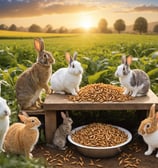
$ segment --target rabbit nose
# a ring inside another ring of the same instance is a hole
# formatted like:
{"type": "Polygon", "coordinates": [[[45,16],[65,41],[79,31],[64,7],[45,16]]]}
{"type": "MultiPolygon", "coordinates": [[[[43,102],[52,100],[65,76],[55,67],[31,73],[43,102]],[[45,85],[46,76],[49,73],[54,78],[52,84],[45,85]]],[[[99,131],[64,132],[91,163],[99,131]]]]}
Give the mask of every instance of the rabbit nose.
{"type": "Polygon", "coordinates": [[[83,72],[82,68],[80,71],[79,69],[79,73],[82,74],[83,72]]]}
{"type": "Polygon", "coordinates": [[[4,111],[4,113],[7,117],[8,113],[9,115],[8,111],[4,111]]]}

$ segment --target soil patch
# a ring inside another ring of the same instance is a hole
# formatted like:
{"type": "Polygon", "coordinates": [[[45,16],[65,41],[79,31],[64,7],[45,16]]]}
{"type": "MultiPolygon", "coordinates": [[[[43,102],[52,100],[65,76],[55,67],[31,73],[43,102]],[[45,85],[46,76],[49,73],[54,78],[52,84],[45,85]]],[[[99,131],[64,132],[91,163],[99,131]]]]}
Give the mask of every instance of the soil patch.
{"type": "Polygon", "coordinates": [[[101,158],[103,159],[95,158],[90,158],[80,154],[74,146],[68,143],[68,148],[64,151],[59,150],[48,147],[44,144],[40,145],[37,145],[33,152],[34,157],[39,158],[43,158],[46,160],[48,168],[157,168],[158,166],[158,160],[155,156],[156,150],[152,155],[148,156],[145,156],[144,153],[147,148],[147,146],[142,139],[138,138],[136,139],[138,140],[133,141],[129,144],[124,149],[122,152],[115,156],[110,158],[101,158]]]}

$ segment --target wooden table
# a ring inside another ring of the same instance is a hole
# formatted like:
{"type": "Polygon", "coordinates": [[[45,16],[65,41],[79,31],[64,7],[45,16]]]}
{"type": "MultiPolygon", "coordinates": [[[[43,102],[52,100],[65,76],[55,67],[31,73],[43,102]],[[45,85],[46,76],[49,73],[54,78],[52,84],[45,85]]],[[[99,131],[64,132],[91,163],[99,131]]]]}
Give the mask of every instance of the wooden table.
{"type": "Polygon", "coordinates": [[[124,102],[106,102],[102,103],[94,102],[96,103],[90,102],[73,102],[68,100],[68,95],[52,94],[47,96],[43,105],[43,109],[45,114],[45,127],[46,139],[47,143],[50,143],[52,138],[52,133],[55,131],[57,124],[56,112],[58,111],[67,110],[92,110],[149,110],[152,104],[155,103],[156,105],[156,109],[158,109],[158,97],[150,90],[148,93],[148,95],[144,97],[138,97],[133,100],[128,101],[124,102]]]}

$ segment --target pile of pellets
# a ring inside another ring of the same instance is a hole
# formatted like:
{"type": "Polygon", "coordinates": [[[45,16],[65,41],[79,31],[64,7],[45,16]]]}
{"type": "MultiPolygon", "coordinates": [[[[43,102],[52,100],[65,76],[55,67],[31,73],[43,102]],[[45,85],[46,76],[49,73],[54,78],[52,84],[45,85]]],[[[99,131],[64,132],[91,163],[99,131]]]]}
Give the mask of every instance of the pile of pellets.
{"type": "Polygon", "coordinates": [[[119,129],[118,128],[108,124],[98,123],[93,123],[86,126],[72,134],[72,140],[75,142],[85,146],[98,147],[110,147],[115,146],[119,144],[123,143],[128,140],[128,135],[123,131],[119,129]]]}
{"type": "Polygon", "coordinates": [[[90,84],[83,87],[79,91],[77,96],[69,96],[69,100],[71,101],[78,102],[104,102],[108,101],[117,102],[122,102],[127,101],[132,99],[132,97],[127,95],[124,95],[123,92],[123,88],[118,86],[112,85],[110,84],[98,83],[96,84],[90,84]]]}

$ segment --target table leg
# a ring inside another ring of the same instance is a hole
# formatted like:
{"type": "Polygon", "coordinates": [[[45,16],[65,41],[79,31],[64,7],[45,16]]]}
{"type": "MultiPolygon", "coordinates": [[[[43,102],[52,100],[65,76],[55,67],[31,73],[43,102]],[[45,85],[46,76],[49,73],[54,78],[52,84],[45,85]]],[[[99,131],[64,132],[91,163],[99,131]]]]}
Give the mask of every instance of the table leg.
{"type": "Polygon", "coordinates": [[[52,139],[53,133],[56,129],[57,125],[56,111],[46,111],[45,114],[45,129],[46,139],[46,143],[52,143],[52,139]]]}

